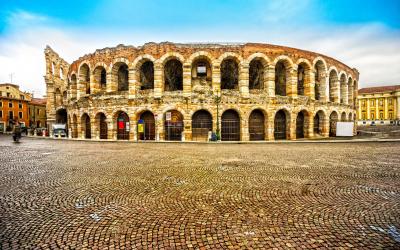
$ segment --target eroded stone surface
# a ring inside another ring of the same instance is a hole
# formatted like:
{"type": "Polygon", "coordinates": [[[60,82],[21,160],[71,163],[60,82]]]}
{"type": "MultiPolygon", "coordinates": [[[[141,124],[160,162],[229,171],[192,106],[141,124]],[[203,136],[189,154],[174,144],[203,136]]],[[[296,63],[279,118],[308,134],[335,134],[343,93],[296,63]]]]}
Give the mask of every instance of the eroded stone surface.
{"type": "Polygon", "coordinates": [[[260,248],[293,249],[327,248],[389,249],[399,247],[400,209],[400,167],[399,143],[281,144],[254,144],[242,145],[232,144],[110,143],[44,140],[23,138],[20,144],[11,143],[11,138],[1,136],[0,141],[0,228],[0,249],[40,248],[67,248],[176,249],[260,248]]]}

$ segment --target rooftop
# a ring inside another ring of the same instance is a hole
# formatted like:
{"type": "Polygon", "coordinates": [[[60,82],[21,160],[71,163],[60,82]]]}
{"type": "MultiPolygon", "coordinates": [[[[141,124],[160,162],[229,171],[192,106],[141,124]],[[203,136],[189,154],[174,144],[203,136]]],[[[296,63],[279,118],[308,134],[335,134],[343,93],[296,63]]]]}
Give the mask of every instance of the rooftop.
{"type": "Polygon", "coordinates": [[[377,87],[361,88],[358,92],[358,94],[370,94],[375,93],[390,92],[400,90],[400,85],[392,85],[390,86],[381,86],[377,87]]]}
{"type": "Polygon", "coordinates": [[[47,101],[47,99],[41,98],[32,98],[31,102],[30,102],[31,104],[40,105],[46,105],[47,101]]]}

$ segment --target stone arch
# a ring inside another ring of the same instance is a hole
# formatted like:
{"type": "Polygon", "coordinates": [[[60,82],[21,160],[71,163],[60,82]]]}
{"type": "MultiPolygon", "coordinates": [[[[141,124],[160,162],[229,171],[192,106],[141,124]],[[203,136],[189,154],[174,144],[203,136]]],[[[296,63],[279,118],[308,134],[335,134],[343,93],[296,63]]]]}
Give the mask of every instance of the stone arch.
{"type": "Polygon", "coordinates": [[[248,120],[249,136],[250,141],[265,140],[266,136],[267,120],[266,111],[263,109],[257,108],[255,109],[254,109],[250,112],[248,120]]]}
{"type": "Polygon", "coordinates": [[[154,67],[156,60],[150,55],[146,54],[136,58],[132,64],[132,68],[136,69],[135,70],[135,78],[139,85],[140,90],[154,89],[154,67]]]}
{"type": "Polygon", "coordinates": [[[113,114],[113,124],[115,121],[115,131],[117,140],[129,140],[130,134],[129,135],[130,130],[129,126],[130,122],[130,119],[128,113],[125,109],[120,109],[113,114]]]}
{"type": "Polygon", "coordinates": [[[317,57],[314,61],[313,63],[315,83],[314,89],[315,95],[315,100],[321,100],[325,98],[326,94],[326,90],[327,86],[326,85],[327,69],[326,62],[321,57],[317,57]]]}
{"type": "Polygon", "coordinates": [[[94,128],[97,134],[99,139],[108,139],[108,126],[107,117],[105,113],[101,111],[95,115],[95,123],[94,128]]]}
{"type": "Polygon", "coordinates": [[[287,94],[287,90],[289,84],[290,86],[291,72],[292,68],[293,70],[293,63],[289,57],[285,56],[279,56],[274,60],[275,70],[275,95],[284,96],[288,95],[287,94]]]}
{"type": "Polygon", "coordinates": [[[336,124],[338,121],[338,112],[334,110],[330,113],[329,120],[329,136],[331,137],[335,137],[336,135],[336,124]]]}
{"type": "Polygon", "coordinates": [[[340,93],[340,103],[348,104],[347,103],[347,76],[345,72],[341,72],[340,75],[340,93]]]}
{"type": "Polygon", "coordinates": [[[219,56],[218,61],[220,63],[222,63],[223,60],[230,58],[235,60],[239,65],[242,61],[243,63],[243,58],[239,55],[233,52],[227,52],[223,53],[223,54],[219,56]]]}
{"type": "Polygon", "coordinates": [[[221,79],[221,89],[234,89],[238,90],[239,88],[239,67],[240,61],[241,63],[240,58],[233,56],[237,54],[227,52],[229,53],[225,53],[220,65],[221,79]]]}
{"type": "Polygon", "coordinates": [[[107,66],[103,63],[97,63],[93,71],[93,76],[94,88],[98,90],[100,89],[105,90],[107,86],[107,73],[106,68],[107,66]]]}
{"type": "Polygon", "coordinates": [[[171,59],[175,59],[179,61],[183,64],[185,62],[185,58],[180,54],[176,52],[169,52],[165,54],[157,60],[157,64],[158,63],[162,65],[166,65],[164,64],[171,59]]]}
{"type": "Polygon", "coordinates": [[[140,113],[137,113],[138,123],[138,135],[140,140],[155,140],[155,133],[156,127],[155,116],[153,112],[147,109],[143,109],[140,113]],[[143,126],[140,131],[139,126],[142,126],[143,126]],[[141,122],[142,125],[138,122],[141,122]]]}
{"type": "Polygon", "coordinates": [[[89,63],[88,63],[85,61],[80,64],[78,73],[79,75],[79,86],[80,84],[79,90],[80,94],[89,94],[91,93],[90,84],[90,68],[89,63]]]}
{"type": "Polygon", "coordinates": [[[326,118],[326,112],[323,110],[317,110],[319,111],[315,112],[313,122],[313,128],[314,136],[321,135],[323,135],[324,131],[324,126],[326,118]]]}
{"type": "Polygon", "coordinates": [[[212,115],[208,110],[204,109],[200,109],[193,113],[192,118],[192,140],[197,141],[208,141],[208,135],[211,130],[212,132],[213,126],[213,122],[212,115]]]}
{"type": "Polygon", "coordinates": [[[129,72],[128,65],[126,58],[125,60],[119,59],[119,61],[116,61],[112,66],[111,73],[112,83],[118,91],[128,91],[129,87],[129,72]]]}
{"type": "Polygon", "coordinates": [[[261,53],[255,53],[248,57],[249,69],[249,89],[264,89],[266,85],[268,66],[270,62],[269,58],[265,55],[261,53]]]}
{"type": "Polygon", "coordinates": [[[200,79],[204,79],[206,80],[208,85],[212,84],[211,83],[212,75],[212,63],[214,59],[208,52],[201,51],[195,53],[191,55],[187,62],[188,65],[191,65],[191,76],[193,80],[200,79]]]}
{"type": "Polygon", "coordinates": [[[329,71],[329,86],[328,90],[329,94],[329,101],[332,102],[337,102],[339,101],[338,96],[339,98],[339,89],[337,85],[339,80],[337,71],[335,67],[331,67],[329,71]]]}
{"type": "Polygon", "coordinates": [[[344,110],[341,114],[341,119],[339,120],[343,122],[347,121],[347,116],[345,111],[344,110]]]}
{"type": "Polygon", "coordinates": [[[183,60],[181,60],[181,58],[174,56],[170,56],[161,62],[163,62],[164,71],[163,69],[163,77],[164,91],[176,91],[183,90],[183,60]]]}
{"type": "Polygon", "coordinates": [[[353,83],[354,85],[353,80],[353,79],[350,75],[348,78],[347,87],[348,90],[347,101],[349,105],[353,105],[354,90],[353,83]]]}
{"type": "Polygon", "coordinates": [[[312,67],[309,61],[306,59],[300,58],[297,62],[297,94],[300,95],[306,95],[310,96],[310,92],[309,87],[311,84],[311,71],[312,67]]]}
{"type": "Polygon", "coordinates": [[[88,113],[87,114],[86,112],[82,114],[81,119],[81,133],[83,138],[87,139],[91,139],[91,119],[88,113]]]}
{"type": "Polygon", "coordinates": [[[78,138],[78,121],[77,116],[78,115],[74,114],[72,116],[72,138],[78,138]]]}
{"type": "Polygon", "coordinates": [[[240,135],[241,125],[240,127],[241,122],[240,113],[235,109],[227,109],[222,113],[221,118],[221,140],[224,141],[240,141],[240,135]]]}
{"type": "Polygon", "coordinates": [[[184,131],[184,117],[182,113],[175,109],[171,110],[168,110],[168,111],[164,113],[164,126],[165,132],[164,130],[165,136],[165,140],[172,141],[181,141],[182,139],[182,135],[184,131]],[[166,113],[170,113],[170,118],[168,121],[169,115],[166,113]]]}
{"type": "Polygon", "coordinates": [[[309,111],[305,109],[301,109],[297,114],[296,119],[296,139],[305,138],[309,137],[309,133],[308,132],[311,125],[309,122],[310,120],[310,113],[309,111]]]}
{"type": "Polygon", "coordinates": [[[73,98],[77,98],[77,78],[75,73],[73,73],[70,78],[69,85],[69,86],[70,91],[71,95],[72,100],[73,98]]]}

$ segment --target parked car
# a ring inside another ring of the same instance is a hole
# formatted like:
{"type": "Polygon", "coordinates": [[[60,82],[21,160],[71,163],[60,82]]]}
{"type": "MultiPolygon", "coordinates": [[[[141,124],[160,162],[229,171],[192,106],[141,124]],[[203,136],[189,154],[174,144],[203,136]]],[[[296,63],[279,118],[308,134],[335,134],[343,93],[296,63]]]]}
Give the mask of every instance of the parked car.
{"type": "Polygon", "coordinates": [[[66,129],[66,124],[53,124],[53,136],[56,137],[65,137],[67,136],[66,129]]]}

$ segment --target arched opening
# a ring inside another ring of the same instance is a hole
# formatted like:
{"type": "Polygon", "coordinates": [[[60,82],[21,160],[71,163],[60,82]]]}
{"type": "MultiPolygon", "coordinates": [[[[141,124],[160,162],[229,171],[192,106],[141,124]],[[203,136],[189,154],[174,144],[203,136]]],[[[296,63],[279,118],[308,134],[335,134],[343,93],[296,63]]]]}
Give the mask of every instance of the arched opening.
{"type": "Polygon", "coordinates": [[[77,97],[77,78],[75,74],[74,74],[71,76],[70,83],[71,99],[76,99],[77,97]]]}
{"type": "Polygon", "coordinates": [[[202,56],[195,59],[192,64],[192,79],[206,79],[204,80],[210,81],[212,76],[211,64],[209,59],[206,57],[202,56]]]}
{"type": "Polygon", "coordinates": [[[264,87],[264,80],[265,70],[265,66],[261,60],[259,59],[254,59],[250,62],[249,69],[249,89],[263,89],[264,87]]]}
{"type": "Polygon", "coordinates": [[[129,85],[129,74],[128,67],[125,63],[119,62],[114,67],[118,68],[117,73],[117,81],[118,91],[128,91],[129,85]]]}
{"type": "Polygon", "coordinates": [[[347,98],[347,93],[346,78],[344,74],[342,74],[340,78],[340,103],[345,103],[345,99],[347,98]]]}
{"type": "Polygon", "coordinates": [[[238,113],[234,110],[231,109],[226,111],[222,114],[221,121],[221,140],[224,141],[240,141],[240,118],[238,113]]]}
{"type": "Polygon", "coordinates": [[[82,88],[81,91],[86,94],[90,94],[90,71],[89,66],[85,63],[80,67],[79,74],[80,79],[82,88]]]}
{"type": "Polygon", "coordinates": [[[289,63],[288,62],[283,60],[280,60],[276,63],[275,68],[275,93],[276,95],[285,96],[287,95],[286,90],[287,83],[290,75],[289,63]]]}
{"type": "Polygon", "coordinates": [[[62,105],[62,98],[60,89],[57,88],[55,92],[55,106],[57,107],[62,105]]]}
{"type": "Polygon", "coordinates": [[[351,77],[349,77],[348,82],[348,94],[347,99],[348,97],[348,103],[349,105],[353,105],[353,94],[354,96],[353,87],[353,81],[351,77]]]}
{"type": "Polygon", "coordinates": [[[140,76],[139,74],[140,80],[140,88],[141,90],[154,89],[154,65],[152,61],[146,60],[140,67],[140,76]]]}
{"type": "Polygon", "coordinates": [[[57,109],[56,116],[56,123],[59,124],[67,124],[67,113],[66,109],[59,109],[58,111],[57,109]]]}
{"type": "Polygon", "coordinates": [[[315,94],[315,100],[321,100],[321,99],[324,95],[325,91],[326,73],[326,68],[324,64],[321,60],[318,60],[315,65],[315,88],[314,86],[315,94]]]}
{"type": "Polygon", "coordinates": [[[117,126],[117,140],[129,140],[129,135],[130,127],[129,118],[127,114],[125,112],[121,111],[120,111],[117,116],[116,120],[117,126]]]}
{"type": "Polygon", "coordinates": [[[73,138],[77,138],[78,136],[78,129],[77,125],[78,125],[77,117],[74,113],[73,117],[72,132],[72,136],[73,138]]]}
{"type": "Polygon", "coordinates": [[[91,126],[90,117],[86,113],[82,115],[81,122],[81,130],[83,134],[85,139],[90,139],[91,137],[91,126]]]}
{"type": "Polygon", "coordinates": [[[164,90],[167,91],[172,91],[183,90],[183,68],[182,64],[179,60],[175,59],[170,59],[165,63],[164,68],[164,90]]]}
{"type": "Polygon", "coordinates": [[[101,89],[106,89],[107,81],[107,76],[105,68],[102,66],[98,66],[94,71],[94,82],[96,86],[96,88],[101,89]]]}
{"type": "Polygon", "coordinates": [[[304,129],[305,131],[305,119],[304,112],[299,112],[296,118],[296,137],[297,139],[304,138],[305,136],[304,129]]]}
{"type": "Polygon", "coordinates": [[[192,117],[192,140],[197,141],[208,141],[208,135],[209,131],[212,131],[212,117],[210,113],[208,111],[204,110],[199,110],[194,113],[192,117]]]}
{"type": "Polygon", "coordinates": [[[341,121],[344,122],[345,122],[347,117],[346,118],[346,113],[344,112],[342,112],[341,117],[341,121]]]}
{"type": "Polygon", "coordinates": [[[275,140],[286,139],[287,139],[287,132],[286,134],[287,128],[287,119],[286,114],[284,110],[280,110],[276,113],[274,121],[274,136],[275,140]]]}
{"type": "Polygon", "coordinates": [[[108,127],[105,114],[103,113],[98,113],[96,116],[96,120],[97,126],[99,130],[99,138],[102,139],[108,139],[108,127]]]}
{"type": "Polygon", "coordinates": [[[334,111],[333,111],[330,116],[329,121],[329,136],[331,137],[335,137],[336,135],[336,126],[338,119],[338,114],[334,111]]]}
{"type": "Polygon", "coordinates": [[[180,112],[176,110],[172,110],[165,113],[164,117],[165,123],[165,140],[172,141],[181,141],[182,139],[182,134],[184,130],[183,116],[180,112]]]}
{"type": "Polygon", "coordinates": [[[335,70],[331,70],[329,76],[329,100],[330,102],[334,102],[337,101],[338,94],[337,92],[337,88],[336,84],[338,80],[338,76],[336,71],[335,70]]]}
{"type": "Polygon", "coordinates": [[[261,110],[257,109],[252,111],[249,117],[249,129],[250,141],[264,140],[265,138],[265,119],[264,114],[261,110]]]}
{"type": "Polygon", "coordinates": [[[318,111],[314,117],[313,123],[313,127],[314,135],[322,135],[323,128],[323,124],[324,114],[322,111],[318,111]]]}
{"type": "Polygon", "coordinates": [[[141,122],[143,127],[144,128],[138,129],[139,135],[140,140],[155,140],[155,118],[152,112],[148,111],[144,111],[140,116],[140,119],[138,123],[141,122]]]}
{"type": "Polygon", "coordinates": [[[353,121],[353,118],[352,113],[349,113],[348,117],[348,121],[353,121]]]}
{"type": "Polygon", "coordinates": [[[231,58],[227,58],[222,61],[221,66],[221,89],[238,89],[239,70],[238,63],[235,59],[231,58]]]}

